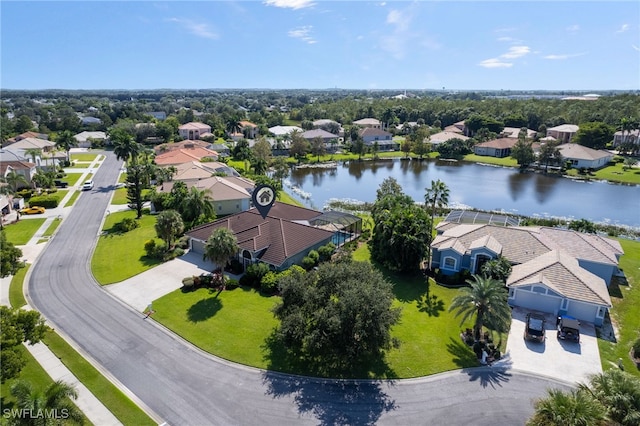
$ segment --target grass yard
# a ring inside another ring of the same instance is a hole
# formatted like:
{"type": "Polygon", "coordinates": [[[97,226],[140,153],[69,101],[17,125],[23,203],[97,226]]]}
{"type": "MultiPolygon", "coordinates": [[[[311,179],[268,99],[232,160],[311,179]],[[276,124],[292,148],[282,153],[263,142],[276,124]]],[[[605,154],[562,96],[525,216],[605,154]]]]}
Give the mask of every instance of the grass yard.
{"type": "Polygon", "coordinates": [[[295,199],[283,190],[284,191],[280,191],[278,198],[278,202],[279,201],[283,203],[289,204],[297,206],[304,207],[304,205],[297,200],[295,199]]]}
{"type": "Polygon", "coordinates": [[[482,156],[474,154],[469,154],[464,157],[464,161],[502,166],[507,167],[518,167],[517,161],[511,157],[499,158],[487,156],[482,156]]]}
{"type": "Polygon", "coordinates": [[[72,195],[67,201],[63,207],[66,207],[73,206],[73,205],[81,193],[81,191],[75,190],[72,195]]]}
{"type": "Polygon", "coordinates": [[[71,161],[90,162],[91,162],[96,159],[99,155],[100,154],[84,153],[73,153],[75,154],[71,154],[71,161]]]}
{"type": "Polygon", "coordinates": [[[43,238],[38,241],[38,243],[45,242],[49,240],[48,236],[49,237],[51,237],[54,233],[55,231],[61,223],[61,219],[59,217],[54,219],[45,232],[44,231],[43,237],[47,237],[48,238],[43,238]]]}
{"type": "Polygon", "coordinates": [[[63,339],[53,331],[46,334],[44,342],[59,359],[114,415],[121,422],[125,425],[137,426],[138,425],[157,425],[154,421],[121,391],[101,374],[100,372],[81,356],[63,339]]]}
{"type": "Polygon", "coordinates": [[[27,273],[31,265],[29,264],[25,264],[24,268],[20,268],[16,274],[12,278],[10,283],[9,292],[9,302],[11,306],[16,308],[20,308],[27,304],[26,300],[23,293],[23,284],[27,273]]]}
{"type": "Polygon", "coordinates": [[[566,175],[583,179],[608,180],[606,181],[629,184],[640,185],[640,168],[633,168],[625,170],[623,163],[619,162],[598,170],[592,173],[580,174],[578,169],[571,169],[566,172],[566,175]]]}
{"type": "MultiPolygon", "coordinates": [[[[267,349],[269,337],[277,323],[270,310],[279,301],[277,297],[265,298],[254,290],[238,289],[216,293],[203,288],[187,293],[177,290],[153,302],[156,312],[154,318],[165,326],[204,350],[226,359],[246,365],[299,374],[308,374],[304,366],[287,364],[279,355],[281,348],[272,347],[271,356],[267,349]]],[[[401,322],[392,329],[392,334],[401,341],[400,348],[388,351],[384,368],[376,364],[360,368],[357,377],[383,378],[406,378],[423,376],[450,370],[478,365],[475,355],[459,338],[461,328],[459,320],[446,310],[458,290],[445,288],[432,283],[427,287],[424,277],[419,274],[405,276],[383,271],[387,279],[394,283],[395,305],[402,308],[401,322]]],[[[367,245],[362,245],[354,254],[354,260],[370,260],[367,245]]]]}
{"type": "Polygon", "coordinates": [[[20,221],[8,225],[3,228],[8,241],[16,245],[24,245],[33,237],[36,232],[45,221],[45,218],[32,218],[26,219],[24,215],[20,221]]]}
{"type": "Polygon", "coordinates": [[[92,271],[97,281],[102,285],[118,282],[131,277],[149,269],[159,264],[158,260],[147,258],[144,249],[145,242],[157,236],[154,228],[156,217],[144,214],[139,221],[140,227],[123,234],[111,233],[110,229],[118,222],[126,217],[135,218],[135,211],[114,212],[107,216],[103,230],[107,234],[100,236],[91,263],[92,271]]]}
{"type": "Polygon", "coordinates": [[[120,205],[124,205],[128,203],[127,196],[127,188],[117,188],[119,189],[115,189],[112,200],[111,199],[111,204],[120,205]]]}
{"type": "Polygon", "coordinates": [[[619,285],[612,283],[610,287],[610,294],[613,306],[611,313],[612,319],[618,331],[617,336],[618,341],[614,343],[604,339],[598,339],[601,361],[603,369],[607,369],[617,365],[618,359],[622,359],[625,371],[640,377],[640,371],[629,358],[629,353],[631,346],[636,339],[640,338],[640,242],[623,239],[619,239],[625,253],[620,259],[620,267],[624,272],[627,280],[619,285]]]}
{"type": "Polygon", "coordinates": [[[66,175],[64,178],[60,179],[62,182],[66,182],[69,186],[75,186],[78,182],[82,175],[82,173],[66,173],[66,175]]]}

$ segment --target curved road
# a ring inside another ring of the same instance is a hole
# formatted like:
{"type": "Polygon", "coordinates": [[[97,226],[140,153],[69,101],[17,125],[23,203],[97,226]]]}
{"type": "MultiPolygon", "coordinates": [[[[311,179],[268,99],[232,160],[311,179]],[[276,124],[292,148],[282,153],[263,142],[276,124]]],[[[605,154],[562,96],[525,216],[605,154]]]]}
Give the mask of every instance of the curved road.
{"type": "Polygon", "coordinates": [[[105,153],[107,157],[94,176],[95,189],[81,195],[73,208],[32,268],[28,285],[28,296],[33,306],[105,370],[133,393],[159,418],[171,425],[214,425],[358,424],[472,424],[476,425],[522,424],[533,412],[531,399],[543,395],[547,387],[562,384],[501,368],[482,368],[458,371],[414,380],[384,381],[332,381],[284,375],[241,366],[221,360],[200,351],[114,298],[97,284],[90,271],[90,259],[121,165],[112,153],[105,153]]]}

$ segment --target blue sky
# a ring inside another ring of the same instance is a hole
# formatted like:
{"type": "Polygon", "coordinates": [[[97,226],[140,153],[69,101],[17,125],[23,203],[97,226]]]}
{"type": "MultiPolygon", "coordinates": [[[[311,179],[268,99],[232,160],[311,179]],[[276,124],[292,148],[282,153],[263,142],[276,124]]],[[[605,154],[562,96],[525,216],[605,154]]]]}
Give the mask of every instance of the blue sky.
{"type": "Polygon", "coordinates": [[[378,89],[525,90],[576,90],[640,90],[640,2],[548,1],[447,1],[385,2],[286,0],[246,1],[106,1],[32,2],[0,1],[1,27],[1,89],[105,89],[308,88],[378,89]]]}

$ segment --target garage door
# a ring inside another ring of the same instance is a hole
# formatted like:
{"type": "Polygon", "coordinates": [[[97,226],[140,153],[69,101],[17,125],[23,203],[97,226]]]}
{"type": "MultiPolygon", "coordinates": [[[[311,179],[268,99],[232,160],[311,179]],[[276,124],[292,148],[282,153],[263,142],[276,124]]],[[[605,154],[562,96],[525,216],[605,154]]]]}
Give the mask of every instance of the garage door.
{"type": "Polygon", "coordinates": [[[558,313],[561,303],[561,299],[553,296],[516,289],[514,301],[514,305],[529,309],[556,314],[558,313]]]}
{"type": "Polygon", "coordinates": [[[567,314],[577,319],[589,322],[594,322],[598,307],[587,303],[570,300],[568,304],[567,314]]]}
{"type": "Polygon", "coordinates": [[[192,249],[195,253],[204,254],[204,250],[205,242],[197,240],[192,240],[192,249]]]}

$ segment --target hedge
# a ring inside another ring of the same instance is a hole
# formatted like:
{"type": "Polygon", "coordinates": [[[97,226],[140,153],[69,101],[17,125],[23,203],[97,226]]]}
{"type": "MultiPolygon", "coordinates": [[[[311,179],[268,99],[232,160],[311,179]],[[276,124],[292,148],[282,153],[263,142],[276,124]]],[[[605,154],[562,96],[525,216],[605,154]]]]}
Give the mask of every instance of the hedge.
{"type": "Polygon", "coordinates": [[[55,194],[50,194],[35,196],[31,197],[29,201],[29,206],[39,206],[47,208],[53,208],[57,207],[59,203],[61,198],[59,194],[53,193],[55,194]]]}

